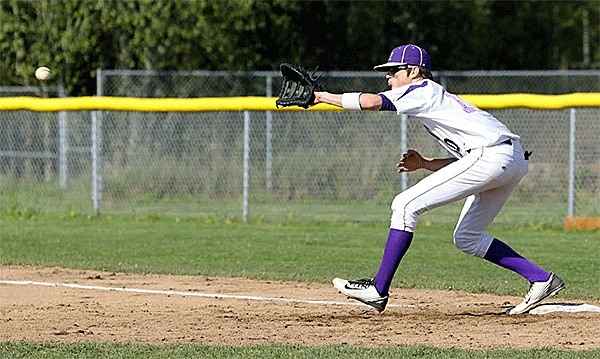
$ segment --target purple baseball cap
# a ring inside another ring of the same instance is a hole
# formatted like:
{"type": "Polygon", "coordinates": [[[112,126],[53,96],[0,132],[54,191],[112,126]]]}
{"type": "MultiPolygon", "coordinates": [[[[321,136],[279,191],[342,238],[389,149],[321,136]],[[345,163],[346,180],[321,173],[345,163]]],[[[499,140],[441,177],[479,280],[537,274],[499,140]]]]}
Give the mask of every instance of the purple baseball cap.
{"type": "Polygon", "coordinates": [[[397,47],[393,49],[386,63],[374,67],[374,70],[379,71],[386,72],[389,68],[404,65],[421,66],[431,71],[431,60],[427,52],[422,48],[418,46],[410,44],[406,44],[397,47]]]}

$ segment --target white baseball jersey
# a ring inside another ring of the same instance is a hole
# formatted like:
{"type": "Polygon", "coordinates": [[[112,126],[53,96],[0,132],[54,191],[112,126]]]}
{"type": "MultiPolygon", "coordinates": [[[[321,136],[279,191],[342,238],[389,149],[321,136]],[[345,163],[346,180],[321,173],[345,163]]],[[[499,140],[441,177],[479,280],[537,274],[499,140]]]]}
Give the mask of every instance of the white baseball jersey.
{"type": "MultiPolygon", "coordinates": [[[[461,158],[471,149],[491,146],[510,139],[518,140],[519,136],[513,133],[503,124],[489,113],[481,110],[457,96],[446,91],[442,86],[431,80],[422,80],[380,93],[379,96],[385,96],[394,106],[398,114],[405,114],[417,117],[429,132],[449,153],[457,158],[461,158]]],[[[386,108],[385,103],[381,110],[394,108],[386,108]]]]}
{"type": "Polygon", "coordinates": [[[458,160],[434,172],[411,187],[396,196],[392,204],[391,228],[414,232],[419,215],[436,207],[467,198],[455,230],[454,240],[459,249],[473,256],[484,257],[494,238],[484,232],[503,206],[512,191],[527,172],[528,167],[518,135],[514,134],[503,124],[490,114],[446,91],[443,87],[431,80],[423,80],[380,93],[383,102],[381,110],[394,110],[399,114],[403,113],[418,118],[428,130],[451,155],[455,156],[458,160]]]}

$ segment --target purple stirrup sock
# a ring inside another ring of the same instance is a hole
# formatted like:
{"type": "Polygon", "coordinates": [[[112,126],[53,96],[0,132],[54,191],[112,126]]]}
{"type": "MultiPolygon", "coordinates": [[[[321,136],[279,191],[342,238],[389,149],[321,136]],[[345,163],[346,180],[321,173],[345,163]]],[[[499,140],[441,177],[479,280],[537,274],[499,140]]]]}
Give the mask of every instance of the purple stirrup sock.
{"type": "Polygon", "coordinates": [[[394,275],[402,258],[407,251],[412,241],[413,233],[401,230],[394,229],[390,229],[388,237],[379,269],[374,279],[376,288],[380,295],[384,296],[387,295],[394,275]]]}
{"type": "Polygon", "coordinates": [[[519,274],[530,282],[545,281],[549,280],[550,274],[537,266],[530,261],[520,255],[507,245],[498,239],[494,238],[487,252],[483,258],[502,267],[513,271],[519,274]]]}

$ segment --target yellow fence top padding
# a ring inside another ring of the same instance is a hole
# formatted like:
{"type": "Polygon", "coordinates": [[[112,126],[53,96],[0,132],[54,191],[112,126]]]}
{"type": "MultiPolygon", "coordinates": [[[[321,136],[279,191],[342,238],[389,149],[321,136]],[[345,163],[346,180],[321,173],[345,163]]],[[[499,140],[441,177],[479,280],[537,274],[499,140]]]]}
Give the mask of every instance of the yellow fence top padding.
{"type": "MultiPolygon", "coordinates": [[[[179,98],[144,98],[122,97],[89,97],[48,98],[28,97],[0,97],[0,111],[13,111],[26,110],[44,112],[73,111],[101,110],[114,111],[172,112],[234,111],[307,111],[300,107],[275,108],[276,97],[233,97],[179,98]]],[[[540,109],[560,109],[576,107],[600,107],[600,93],[574,93],[561,95],[521,94],[496,94],[488,95],[466,94],[459,96],[476,106],[483,109],[525,108],[540,109]]],[[[318,104],[308,110],[315,111],[341,111],[339,107],[323,104],[318,104]]]]}
{"type": "Polygon", "coordinates": [[[483,109],[523,108],[542,109],[561,109],[577,107],[600,107],[600,93],[577,93],[558,95],[551,95],[517,93],[513,94],[473,95],[462,94],[460,97],[483,109]]]}

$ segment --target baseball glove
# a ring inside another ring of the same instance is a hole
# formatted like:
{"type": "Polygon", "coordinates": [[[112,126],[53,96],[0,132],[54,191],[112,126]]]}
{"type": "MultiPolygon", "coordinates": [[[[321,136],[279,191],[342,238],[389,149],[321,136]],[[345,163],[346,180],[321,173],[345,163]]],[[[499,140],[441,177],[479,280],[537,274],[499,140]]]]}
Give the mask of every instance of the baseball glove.
{"type": "Polygon", "coordinates": [[[314,104],[315,95],[314,92],[323,90],[323,86],[318,81],[321,75],[314,77],[315,70],[312,74],[308,74],[304,69],[293,64],[287,63],[281,63],[280,68],[283,78],[283,84],[279,96],[275,103],[277,107],[297,106],[305,108],[305,109],[314,104]]]}

